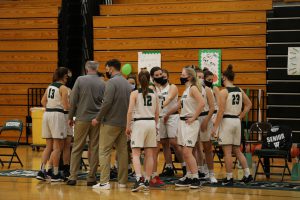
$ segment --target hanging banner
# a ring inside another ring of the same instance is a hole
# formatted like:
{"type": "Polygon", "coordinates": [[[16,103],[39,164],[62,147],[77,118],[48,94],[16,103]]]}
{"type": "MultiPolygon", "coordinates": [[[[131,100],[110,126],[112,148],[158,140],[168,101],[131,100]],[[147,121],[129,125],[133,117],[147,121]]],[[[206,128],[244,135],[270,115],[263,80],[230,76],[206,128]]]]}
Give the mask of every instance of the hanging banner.
{"type": "Polygon", "coordinates": [[[148,73],[154,67],[161,67],[161,55],[160,51],[144,51],[142,52],[138,52],[138,74],[141,70],[142,69],[147,69],[148,73]]]}
{"type": "Polygon", "coordinates": [[[205,50],[199,50],[199,67],[203,70],[204,68],[208,68],[214,75],[213,81],[213,85],[217,86],[221,86],[221,50],[207,50],[203,49],[205,50]]]}
{"type": "Polygon", "coordinates": [[[287,74],[290,75],[300,75],[300,47],[289,47],[288,50],[288,55],[287,74]]]}

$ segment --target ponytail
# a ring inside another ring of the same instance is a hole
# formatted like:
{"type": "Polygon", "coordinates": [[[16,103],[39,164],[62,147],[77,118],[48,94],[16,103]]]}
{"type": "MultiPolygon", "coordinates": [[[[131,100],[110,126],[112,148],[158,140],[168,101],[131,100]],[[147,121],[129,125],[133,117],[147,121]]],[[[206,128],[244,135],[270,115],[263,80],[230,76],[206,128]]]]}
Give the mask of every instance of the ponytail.
{"type": "Polygon", "coordinates": [[[145,98],[148,93],[149,84],[150,80],[150,75],[148,71],[141,71],[138,75],[138,79],[141,86],[142,93],[144,100],[145,98]]]}

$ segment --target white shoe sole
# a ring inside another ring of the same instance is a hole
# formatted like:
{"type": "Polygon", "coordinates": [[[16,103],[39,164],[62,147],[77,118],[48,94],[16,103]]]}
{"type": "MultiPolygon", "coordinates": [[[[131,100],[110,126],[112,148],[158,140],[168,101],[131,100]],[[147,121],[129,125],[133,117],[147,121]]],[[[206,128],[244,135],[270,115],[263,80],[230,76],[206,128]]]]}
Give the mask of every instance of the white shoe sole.
{"type": "Polygon", "coordinates": [[[51,179],[51,182],[63,182],[63,179],[51,179]]]}
{"type": "Polygon", "coordinates": [[[131,189],[132,192],[137,192],[141,190],[144,190],[146,187],[144,185],[140,185],[139,187],[131,189]]]}
{"type": "Polygon", "coordinates": [[[196,189],[200,188],[200,186],[190,186],[191,189],[196,189]]]}
{"type": "Polygon", "coordinates": [[[37,176],[36,179],[40,180],[45,181],[46,179],[40,176],[37,176]]]}
{"type": "Polygon", "coordinates": [[[111,186],[110,188],[110,184],[109,184],[102,186],[98,183],[99,184],[97,184],[91,187],[94,189],[106,190],[110,190],[111,186]]]}
{"type": "Polygon", "coordinates": [[[192,185],[188,184],[187,185],[179,184],[175,183],[175,186],[180,187],[190,187],[192,185]]]}

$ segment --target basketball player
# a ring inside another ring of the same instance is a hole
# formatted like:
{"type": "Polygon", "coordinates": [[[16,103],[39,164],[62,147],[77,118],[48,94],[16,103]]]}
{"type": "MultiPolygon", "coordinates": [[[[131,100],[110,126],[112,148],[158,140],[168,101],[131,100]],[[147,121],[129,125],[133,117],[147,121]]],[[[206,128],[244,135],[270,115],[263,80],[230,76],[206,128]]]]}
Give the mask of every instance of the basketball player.
{"type": "Polygon", "coordinates": [[[150,76],[149,72],[141,71],[138,76],[139,82],[141,85],[140,89],[132,92],[130,96],[130,100],[128,112],[127,117],[127,121],[126,134],[131,137],[132,159],[133,164],[136,174],[136,181],[132,190],[134,192],[144,189],[148,189],[151,175],[153,170],[153,150],[157,148],[156,136],[157,132],[156,128],[158,124],[159,116],[159,103],[158,98],[152,89],[149,88],[150,76]],[[145,156],[145,161],[144,165],[145,169],[145,180],[142,179],[141,163],[140,162],[141,148],[144,148],[145,156]],[[133,125],[132,122],[132,115],[133,117],[133,125]]]}
{"type": "Polygon", "coordinates": [[[53,173],[51,176],[51,181],[55,182],[63,180],[59,173],[59,163],[61,152],[63,148],[64,142],[65,137],[66,139],[66,126],[65,121],[64,112],[69,109],[68,96],[68,90],[65,85],[68,79],[68,69],[64,67],[59,67],[55,72],[53,78],[53,84],[49,85],[44,94],[41,101],[42,105],[47,108],[43,116],[42,129],[42,136],[46,141],[46,147],[43,152],[41,168],[37,175],[36,179],[42,180],[46,179],[45,167],[49,158],[53,163],[53,173]]]}
{"type": "Polygon", "coordinates": [[[181,106],[180,120],[179,124],[178,139],[178,144],[182,146],[183,150],[183,158],[186,163],[187,173],[184,177],[179,180],[175,185],[181,187],[200,188],[200,180],[198,175],[198,171],[197,164],[195,158],[192,153],[198,138],[200,125],[198,119],[199,114],[200,114],[204,107],[204,102],[201,93],[202,87],[197,77],[194,69],[188,66],[182,69],[182,73],[180,79],[182,85],[185,85],[186,88],[181,98],[181,105],[175,107],[176,109],[181,106]]]}
{"type": "MultiPolygon", "coordinates": [[[[160,151],[160,147],[159,143],[160,141],[160,137],[161,136],[157,135],[157,148],[154,150],[153,157],[154,162],[153,167],[153,172],[151,177],[150,186],[153,187],[157,187],[161,186],[165,184],[160,178],[158,175],[157,170],[157,164],[158,156],[160,151]]],[[[151,83],[150,81],[150,86],[149,86],[156,94],[159,98],[160,90],[160,82],[162,79],[162,69],[159,67],[153,67],[150,71],[150,75],[153,82],[151,83]]],[[[161,107],[159,107],[159,114],[161,111],[161,107]]],[[[160,99],[159,100],[160,102],[160,99]]]]}
{"type": "MultiPolygon", "coordinates": [[[[73,127],[69,126],[68,123],[68,111],[66,111],[65,114],[65,119],[66,127],[67,137],[65,138],[63,150],[63,164],[64,162],[63,170],[64,178],[68,178],[70,175],[70,160],[71,148],[71,144],[73,137],[73,127]]],[[[70,99],[71,89],[67,87],[68,93],[68,102],[70,105],[70,99]]],[[[68,76],[71,77],[71,76],[70,72],[68,76]]]]}
{"type": "MultiPolygon", "coordinates": [[[[213,162],[213,156],[211,138],[211,133],[213,126],[212,117],[215,110],[214,97],[211,87],[212,87],[213,78],[213,74],[209,70],[205,70],[204,73],[204,82],[202,90],[202,96],[204,100],[205,104],[203,112],[200,114],[199,118],[200,128],[199,132],[200,136],[200,141],[198,145],[202,144],[204,151],[206,164],[208,165],[209,175],[208,173],[209,182],[213,184],[218,182],[214,175],[213,162]]],[[[205,169],[203,168],[205,167],[200,165],[200,170],[201,170],[205,169]]],[[[200,146],[199,149],[201,149],[200,146]]]]}
{"type": "Polygon", "coordinates": [[[221,184],[226,185],[233,186],[232,169],[232,151],[234,152],[237,158],[241,164],[244,171],[244,176],[240,182],[248,183],[253,180],[248,167],[246,159],[240,149],[241,139],[241,121],[250,109],[252,104],[248,97],[241,88],[234,86],[233,83],[235,75],[233,71],[232,65],[229,65],[223,74],[222,78],[222,82],[225,87],[227,87],[220,92],[220,98],[219,109],[216,121],[213,128],[212,133],[216,137],[217,128],[219,127],[219,144],[222,145],[225,156],[226,177],[221,184]]]}
{"type": "Polygon", "coordinates": [[[160,118],[159,132],[166,164],[165,169],[159,176],[162,177],[167,177],[174,176],[174,171],[172,161],[172,156],[170,146],[174,149],[177,159],[182,163],[183,174],[185,175],[186,171],[186,166],[185,162],[182,162],[182,151],[181,147],[177,143],[177,133],[178,129],[179,115],[178,110],[173,113],[167,112],[172,108],[177,105],[178,99],[178,88],[174,84],[170,84],[168,80],[169,79],[169,75],[168,71],[163,69],[162,79],[160,79],[160,90],[159,97],[161,105],[160,118]]]}
{"type": "MultiPolygon", "coordinates": [[[[204,181],[209,178],[209,174],[207,165],[205,159],[205,157],[203,151],[203,145],[200,141],[199,143],[200,138],[198,138],[198,140],[196,144],[194,149],[193,150],[193,154],[196,159],[198,166],[198,174],[200,179],[204,181]]],[[[204,71],[197,66],[192,67],[195,69],[197,76],[202,86],[204,85],[204,71]]]]}

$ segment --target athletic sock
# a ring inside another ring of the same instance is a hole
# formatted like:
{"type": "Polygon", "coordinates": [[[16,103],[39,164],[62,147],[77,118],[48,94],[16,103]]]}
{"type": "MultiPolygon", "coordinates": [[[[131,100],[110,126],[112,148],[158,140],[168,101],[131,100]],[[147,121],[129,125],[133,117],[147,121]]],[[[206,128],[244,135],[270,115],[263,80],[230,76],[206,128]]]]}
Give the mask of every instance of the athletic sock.
{"type": "Polygon", "coordinates": [[[232,179],[233,173],[232,175],[232,171],[231,173],[226,173],[227,180],[228,180],[232,179]]]}
{"type": "Polygon", "coordinates": [[[187,172],[185,177],[188,178],[192,178],[192,176],[191,172],[187,172]]]}
{"type": "Polygon", "coordinates": [[[41,171],[45,171],[45,165],[46,164],[42,163],[40,169],[41,171]]]}
{"type": "Polygon", "coordinates": [[[199,177],[198,173],[194,173],[196,174],[191,174],[191,178],[193,179],[197,178],[195,179],[199,179],[199,177]]]}
{"type": "Polygon", "coordinates": [[[151,176],[152,176],[153,179],[155,177],[159,175],[158,174],[157,172],[153,172],[151,176]]]}
{"type": "Polygon", "coordinates": [[[136,174],[136,179],[138,182],[141,178],[142,177],[141,174],[136,174]]]}
{"type": "Polygon", "coordinates": [[[54,167],[53,169],[53,173],[54,175],[58,175],[59,169],[59,167],[54,167]]]}
{"type": "Polygon", "coordinates": [[[171,164],[166,164],[167,165],[164,167],[169,168],[173,169],[173,165],[171,164]]]}
{"type": "Polygon", "coordinates": [[[247,179],[249,177],[250,173],[250,172],[249,168],[245,168],[244,171],[244,175],[247,179]]]}
{"type": "Polygon", "coordinates": [[[150,181],[150,177],[145,176],[147,177],[144,178],[146,179],[144,180],[149,182],[150,181]]]}
{"type": "Polygon", "coordinates": [[[204,166],[198,166],[198,170],[202,173],[204,173],[204,166]]]}

